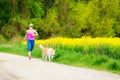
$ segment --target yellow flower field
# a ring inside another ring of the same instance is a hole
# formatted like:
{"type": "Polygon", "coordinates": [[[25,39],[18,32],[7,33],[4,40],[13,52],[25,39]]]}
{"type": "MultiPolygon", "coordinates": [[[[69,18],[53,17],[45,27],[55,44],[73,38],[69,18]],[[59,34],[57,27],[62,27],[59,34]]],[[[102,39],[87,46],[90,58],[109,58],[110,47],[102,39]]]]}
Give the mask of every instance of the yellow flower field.
{"type": "MultiPolygon", "coordinates": [[[[42,44],[45,45],[59,45],[72,47],[73,46],[84,46],[95,45],[95,46],[108,44],[112,46],[120,46],[120,38],[98,38],[100,37],[96,38],[87,37],[77,38],[72,38],[74,39],[70,38],[56,37],[57,38],[52,38],[44,40],[36,40],[36,45],[42,44]]],[[[26,44],[26,42],[23,42],[23,44],[26,44]]]]}

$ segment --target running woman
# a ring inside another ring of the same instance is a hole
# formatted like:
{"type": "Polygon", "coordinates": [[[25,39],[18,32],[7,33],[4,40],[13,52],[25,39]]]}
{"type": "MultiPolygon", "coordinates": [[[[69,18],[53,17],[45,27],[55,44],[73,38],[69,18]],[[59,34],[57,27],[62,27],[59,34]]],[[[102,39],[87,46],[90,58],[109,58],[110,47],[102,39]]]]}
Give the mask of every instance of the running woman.
{"type": "Polygon", "coordinates": [[[27,37],[27,41],[28,53],[28,57],[30,61],[32,56],[32,51],[34,47],[35,43],[35,36],[39,35],[38,34],[37,31],[33,29],[33,24],[31,23],[29,24],[29,28],[26,32],[26,34],[24,39],[25,41],[27,37]]]}

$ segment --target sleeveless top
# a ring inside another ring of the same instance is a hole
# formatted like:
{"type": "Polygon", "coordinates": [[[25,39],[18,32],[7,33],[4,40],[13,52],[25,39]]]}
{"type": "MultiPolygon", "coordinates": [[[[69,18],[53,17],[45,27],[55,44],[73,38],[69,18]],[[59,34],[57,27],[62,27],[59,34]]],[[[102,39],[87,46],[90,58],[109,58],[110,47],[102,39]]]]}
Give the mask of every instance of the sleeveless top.
{"type": "Polygon", "coordinates": [[[27,32],[28,40],[34,40],[34,30],[28,30],[27,32]]]}

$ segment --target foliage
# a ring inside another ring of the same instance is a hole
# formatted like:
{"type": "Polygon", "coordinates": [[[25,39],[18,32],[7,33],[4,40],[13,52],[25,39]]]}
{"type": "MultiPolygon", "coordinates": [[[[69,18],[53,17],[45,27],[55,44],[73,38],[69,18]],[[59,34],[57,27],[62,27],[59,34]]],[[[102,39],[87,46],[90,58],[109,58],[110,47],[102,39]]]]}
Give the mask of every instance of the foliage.
{"type": "Polygon", "coordinates": [[[25,34],[25,30],[28,28],[28,24],[32,22],[34,24],[34,28],[37,30],[40,35],[38,38],[43,39],[51,37],[61,36],[63,37],[78,38],[83,36],[100,37],[120,37],[120,12],[120,1],[118,0],[112,1],[114,0],[1,0],[0,3],[0,14],[1,12],[0,19],[0,32],[6,39],[10,39],[19,35],[23,35],[22,36],[25,34]],[[12,27],[12,29],[10,28],[8,27],[12,27]],[[13,31],[16,30],[16,32],[13,31]],[[7,32],[10,31],[9,33],[7,32]]]}
{"type": "Polygon", "coordinates": [[[108,68],[112,70],[120,70],[120,67],[119,62],[118,62],[114,60],[110,62],[109,63],[108,68]]]}
{"type": "Polygon", "coordinates": [[[0,36],[0,44],[6,42],[5,38],[1,35],[0,36]]]}
{"type": "Polygon", "coordinates": [[[31,20],[34,19],[37,21],[36,18],[41,19],[41,18],[43,15],[44,14],[43,7],[42,3],[38,1],[32,0],[27,1],[29,0],[1,0],[0,3],[1,4],[0,11],[1,15],[0,16],[0,31],[3,36],[7,39],[10,39],[14,37],[19,37],[17,36],[23,35],[21,36],[25,35],[25,31],[26,32],[25,30],[28,28],[28,24],[31,23],[31,20]]]}

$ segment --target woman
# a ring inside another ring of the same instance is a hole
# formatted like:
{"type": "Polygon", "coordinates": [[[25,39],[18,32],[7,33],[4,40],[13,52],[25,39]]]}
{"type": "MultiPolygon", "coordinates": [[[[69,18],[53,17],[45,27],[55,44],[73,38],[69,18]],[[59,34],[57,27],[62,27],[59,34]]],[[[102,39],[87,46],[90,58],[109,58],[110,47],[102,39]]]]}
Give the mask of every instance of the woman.
{"type": "Polygon", "coordinates": [[[38,34],[37,31],[33,29],[33,24],[30,23],[29,26],[29,28],[26,32],[26,34],[24,39],[25,41],[27,37],[27,42],[28,50],[28,54],[29,60],[31,60],[32,54],[33,53],[31,53],[34,47],[35,41],[35,36],[39,35],[38,34]]]}

